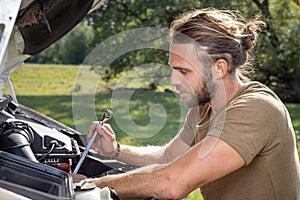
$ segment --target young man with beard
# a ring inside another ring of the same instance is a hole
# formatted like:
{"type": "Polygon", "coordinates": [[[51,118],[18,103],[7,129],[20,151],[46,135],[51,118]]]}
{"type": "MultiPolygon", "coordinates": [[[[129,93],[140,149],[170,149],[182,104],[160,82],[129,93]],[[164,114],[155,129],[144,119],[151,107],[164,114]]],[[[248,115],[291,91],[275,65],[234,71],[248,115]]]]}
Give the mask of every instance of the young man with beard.
{"type": "Polygon", "coordinates": [[[294,132],[288,111],[278,97],[267,87],[257,82],[247,81],[244,75],[244,69],[249,68],[248,53],[255,45],[260,27],[264,23],[256,19],[249,21],[244,21],[232,12],[212,9],[204,9],[185,13],[171,24],[171,38],[169,64],[172,69],[170,82],[179,91],[182,101],[190,108],[183,127],[173,140],[161,147],[136,147],[119,144],[111,127],[106,123],[101,130],[97,122],[92,123],[87,136],[88,140],[96,130],[98,135],[93,145],[93,149],[102,155],[114,158],[133,165],[145,166],[128,173],[113,175],[88,180],[94,183],[99,187],[113,187],[121,198],[144,198],[153,197],[157,199],[181,199],[200,186],[204,199],[213,200],[253,199],[258,200],[285,199],[300,199],[300,183],[299,160],[296,147],[294,132]]]}

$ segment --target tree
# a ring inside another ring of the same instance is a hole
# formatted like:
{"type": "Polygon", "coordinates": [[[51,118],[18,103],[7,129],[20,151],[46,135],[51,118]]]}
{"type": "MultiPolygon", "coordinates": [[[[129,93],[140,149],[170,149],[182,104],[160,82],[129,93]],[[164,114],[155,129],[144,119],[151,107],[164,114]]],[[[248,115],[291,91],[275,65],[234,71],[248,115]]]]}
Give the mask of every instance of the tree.
{"type": "Polygon", "coordinates": [[[256,57],[259,57],[260,61],[259,65],[260,71],[255,77],[271,87],[284,101],[291,101],[300,102],[300,83],[299,79],[300,75],[300,56],[299,52],[300,48],[300,41],[298,35],[300,28],[300,15],[299,8],[300,10],[299,2],[288,0],[277,1],[275,0],[265,0],[261,1],[257,0],[252,0],[260,10],[267,24],[267,29],[262,40],[261,41],[256,52],[256,57]]]}
{"type": "MultiPolygon", "coordinates": [[[[94,43],[99,43],[112,36],[124,31],[136,28],[147,27],[168,28],[170,24],[176,16],[185,11],[199,8],[201,4],[199,1],[179,0],[146,0],[142,1],[132,0],[115,0],[113,1],[105,1],[101,8],[92,13],[88,18],[89,23],[92,25],[95,31],[94,43]]],[[[123,55],[118,59],[113,62],[110,66],[109,70],[104,78],[109,79],[119,73],[130,69],[134,66],[140,65],[144,63],[156,63],[167,64],[168,56],[168,52],[156,49],[140,49],[123,55]]],[[[149,85],[155,90],[156,86],[152,84],[149,85]]]]}
{"type": "MultiPolygon", "coordinates": [[[[256,71],[253,75],[253,79],[258,80],[269,86],[285,101],[291,101],[300,102],[300,78],[299,55],[300,41],[298,34],[300,27],[300,4],[295,0],[254,0],[240,1],[234,0],[230,1],[214,0],[191,1],[167,0],[163,1],[155,0],[136,1],[132,0],[116,0],[114,1],[106,1],[98,11],[89,16],[89,21],[96,32],[95,41],[98,43],[110,36],[123,31],[139,27],[151,26],[158,27],[168,27],[170,23],[174,18],[184,11],[202,7],[211,7],[231,9],[238,9],[244,14],[248,14],[248,17],[252,17],[257,13],[261,13],[263,19],[268,23],[265,31],[261,36],[254,52],[256,71]]],[[[112,76],[139,64],[151,61],[160,62],[166,60],[167,52],[152,52],[149,50],[142,50],[138,52],[133,52],[123,56],[111,65],[111,70],[107,75],[107,79],[112,76]]]]}

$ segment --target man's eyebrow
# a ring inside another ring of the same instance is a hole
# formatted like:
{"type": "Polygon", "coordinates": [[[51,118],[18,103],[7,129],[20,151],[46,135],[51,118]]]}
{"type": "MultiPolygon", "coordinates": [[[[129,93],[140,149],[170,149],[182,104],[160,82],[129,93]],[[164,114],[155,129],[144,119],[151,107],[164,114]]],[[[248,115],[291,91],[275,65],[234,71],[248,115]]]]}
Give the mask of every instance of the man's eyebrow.
{"type": "Polygon", "coordinates": [[[182,69],[184,67],[178,66],[170,66],[174,69],[182,69]]]}
{"type": "Polygon", "coordinates": [[[178,65],[171,66],[170,64],[170,66],[171,68],[176,69],[183,69],[188,70],[188,68],[178,65]]]}

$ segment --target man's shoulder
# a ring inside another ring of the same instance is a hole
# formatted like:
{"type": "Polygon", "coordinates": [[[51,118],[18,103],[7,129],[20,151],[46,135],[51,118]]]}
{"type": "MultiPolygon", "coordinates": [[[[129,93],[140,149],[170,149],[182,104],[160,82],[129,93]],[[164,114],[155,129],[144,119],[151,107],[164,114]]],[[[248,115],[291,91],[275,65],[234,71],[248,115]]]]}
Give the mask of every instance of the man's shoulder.
{"type": "Polygon", "coordinates": [[[285,116],[285,106],[275,93],[270,89],[266,86],[258,82],[252,81],[242,86],[240,91],[238,95],[237,95],[227,104],[226,108],[227,114],[232,113],[230,114],[237,113],[243,113],[243,117],[246,117],[246,115],[252,115],[256,116],[258,115],[263,116],[274,115],[278,115],[285,116]]]}
{"type": "Polygon", "coordinates": [[[263,84],[259,82],[255,81],[249,81],[251,82],[244,83],[241,87],[239,93],[238,91],[239,95],[237,96],[246,95],[262,95],[262,94],[266,96],[270,96],[274,98],[279,99],[278,97],[270,88],[263,84]]]}
{"type": "Polygon", "coordinates": [[[281,103],[281,101],[277,95],[269,88],[263,84],[256,81],[252,81],[242,85],[240,89],[232,100],[232,103],[243,102],[249,104],[253,103],[259,106],[259,104],[276,104],[281,103]]]}

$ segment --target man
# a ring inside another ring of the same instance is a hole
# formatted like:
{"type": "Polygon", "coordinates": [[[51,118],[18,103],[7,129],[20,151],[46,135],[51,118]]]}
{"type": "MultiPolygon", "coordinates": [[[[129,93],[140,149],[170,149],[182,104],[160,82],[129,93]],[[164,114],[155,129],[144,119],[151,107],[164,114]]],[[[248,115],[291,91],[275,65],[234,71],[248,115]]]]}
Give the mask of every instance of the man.
{"type": "Polygon", "coordinates": [[[231,12],[212,9],[204,9],[186,13],[171,24],[171,38],[169,64],[172,69],[170,82],[179,91],[182,101],[190,108],[183,127],[174,139],[164,146],[160,147],[136,147],[121,145],[116,141],[115,133],[107,123],[100,129],[98,123],[94,122],[89,129],[87,139],[91,138],[93,132],[97,130],[98,134],[92,148],[101,155],[113,157],[119,160],[133,165],[144,166],[136,170],[124,174],[110,175],[104,177],[88,180],[100,187],[113,187],[121,198],[144,198],[153,197],[157,199],[181,199],[200,186],[204,199],[212,200],[223,199],[227,200],[242,199],[268,200],[275,199],[300,199],[300,181],[299,160],[296,147],[294,132],[288,111],[278,97],[269,89],[260,83],[251,81],[247,82],[243,72],[249,65],[249,52],[255,45],[259,29],[263,23],[257,19],[247,22],[241,20],[231,12]]]}

